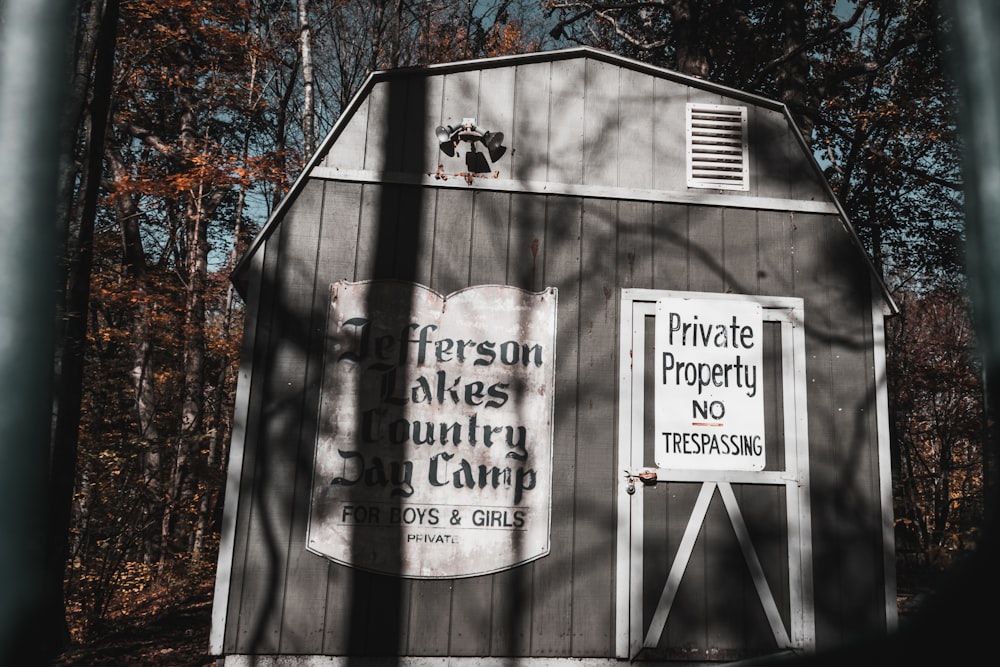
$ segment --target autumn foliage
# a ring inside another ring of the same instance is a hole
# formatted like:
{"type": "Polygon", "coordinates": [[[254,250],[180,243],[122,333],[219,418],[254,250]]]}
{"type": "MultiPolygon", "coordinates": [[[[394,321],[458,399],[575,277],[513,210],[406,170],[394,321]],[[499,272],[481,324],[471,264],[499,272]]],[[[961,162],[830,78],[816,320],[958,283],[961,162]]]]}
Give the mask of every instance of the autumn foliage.
{"type": "Polygon", "coordinates": [[[916,575],[944,571],[959,558],[973,550],[979,540],[985,512],[984,502],[988,460],[985,444],[990,426],[985,416],[984,402],[986,398],[982,363],[978,356],[967,296],[953,289],[941,287],[927,292],[898,294],[901,313],[892,320],[889,329],[889,373],[895,441],[894,454],[895,505],[898,565],[903,582],[912,582],[916,575]]]}

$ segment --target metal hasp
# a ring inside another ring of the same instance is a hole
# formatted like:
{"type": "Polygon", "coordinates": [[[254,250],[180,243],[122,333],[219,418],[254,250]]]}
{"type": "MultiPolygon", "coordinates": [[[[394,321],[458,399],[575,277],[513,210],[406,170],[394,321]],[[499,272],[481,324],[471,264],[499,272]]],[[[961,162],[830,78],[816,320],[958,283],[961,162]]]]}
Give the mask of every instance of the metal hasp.
{"type": "Polygon", "coordinates": [[[655,468],[650,468],[646,467],[635,471],[625,470],[625,476],[627,480],[627,492],[630,496],[635,493],[635,482],[637,479],[645,485],[655,485],[657,480],[657,472],[655,468]]]}

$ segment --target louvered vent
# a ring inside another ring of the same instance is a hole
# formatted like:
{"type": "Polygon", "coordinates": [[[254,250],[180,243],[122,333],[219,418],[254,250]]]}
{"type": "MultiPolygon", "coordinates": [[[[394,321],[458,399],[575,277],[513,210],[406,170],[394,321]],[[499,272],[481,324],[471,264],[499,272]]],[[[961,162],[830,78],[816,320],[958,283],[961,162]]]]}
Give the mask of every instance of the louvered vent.
{"type": "Polygon", "coordinates": [[[749,179],[748,172],[747,107],[700,104],[687,104],[687,185],[691,187],[738,190],[748,190],[749,179]]]}

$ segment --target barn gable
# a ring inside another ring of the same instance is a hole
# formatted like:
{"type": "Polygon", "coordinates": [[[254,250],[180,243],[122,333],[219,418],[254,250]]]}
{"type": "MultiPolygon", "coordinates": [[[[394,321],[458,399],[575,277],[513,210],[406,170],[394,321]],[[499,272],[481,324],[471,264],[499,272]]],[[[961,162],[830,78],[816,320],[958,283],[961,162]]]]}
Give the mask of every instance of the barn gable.
{"type": "Polygon", "coordinates": [[[894,626],[895,606],[882,319],[893,303],[785,108],[773,101],[586,48],[372,74],[233,272],[247,309],[211,645],[230,664],[262,664],[296,655],[336,662],[374,655],[470,662],[518,657],[527,661],[583,660],[597,667],[624,659],[714,661],[792,650],[809,651],[894,626]],[[441,301],[482,286],[552,297],[552,395],[550,522],[545,550],[481,575],[394,576],[371,566],[362,546],[335,560],[309,548],[315,504],[314,467],[333,429],[326,407],[354,399],[330,382],[330,347],[338,295],[392,280],[441,301]],[[701,320],[749,311],[762,349],[763,469],[690,471],[656,463],[658,320],[679,302],[696,303],[701,320]],[[448,137],[476,136],[478,141],[440,141],[436,127],[448,137]]]}
{"type": "MultiPolygon", "coordinates": [[[[278,225],[308,179],[329,179],[341,182],[377,182],[468,189],[470,173],[476,186],[494,191],[598,196],[627,201],[656,201],[838,215],[863,259],[868,257],[784,106],[771,100],[588,48],[432,66],[419,69],[373,73],[346,109],[234,272],[238,286],[249,258],[278,225]],[[692,161],[688,141],[690,107],[721,106],[746,112],[747,176],[745,189],[731,191],[707,187],[689,188],[685,179],[692,161]],[[433,127],[458,124],[470,117],[480,126],[504,133],[505,153],[495,162],[475,161],[487,171],[472,170],[463,155],[449,157],[440,151],[433,127]]],[[[882,294],[889,308],[895,308],[883,285],[882,294]]],[[[872,279],[882,281],[872,266],[872,279]]]]}

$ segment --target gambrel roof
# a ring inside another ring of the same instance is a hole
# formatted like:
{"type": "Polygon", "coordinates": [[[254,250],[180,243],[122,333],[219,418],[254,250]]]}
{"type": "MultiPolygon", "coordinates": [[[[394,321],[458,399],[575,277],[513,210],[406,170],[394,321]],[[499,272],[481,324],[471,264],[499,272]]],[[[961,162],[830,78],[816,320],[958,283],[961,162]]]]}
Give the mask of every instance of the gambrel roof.
{"type": "Polygon", "coordinates": [[[837,215],[864,259],[890,313],[896,308],[888,291],[785,105],[776,101],[588,47],[575,48],[372,73],[338,119],[233,272],[233,280],[241,290],[249,261],[284,218],[308,179],[550,194],[837,215]],[[688,178],[692,155],[684,112],[688,108],[745,108],[746,180],[742,188],[691,187],[688,178]],[[478,126],[504,134],[504,154],[491,164],[482,154],[477,167],[440,151],[434,130],[438,125],[458,127],[465,119],[474,119],[478,126]]]}

